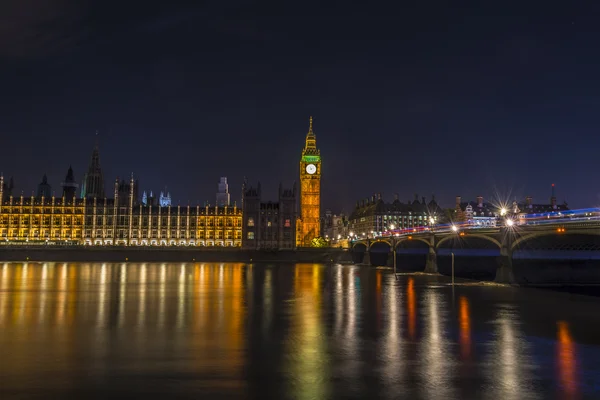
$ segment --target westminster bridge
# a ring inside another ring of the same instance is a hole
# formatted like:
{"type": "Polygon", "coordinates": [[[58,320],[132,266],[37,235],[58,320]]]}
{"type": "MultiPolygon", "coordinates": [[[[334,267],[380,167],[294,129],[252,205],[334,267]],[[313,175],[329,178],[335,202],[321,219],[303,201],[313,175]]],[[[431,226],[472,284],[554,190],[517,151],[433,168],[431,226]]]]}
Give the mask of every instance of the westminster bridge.
{"type": "Polygon", "coordinates": [[[454,274],[462,277],[495,281],[501,283],[540,284],[600,284],[600,209],[597,214],[587,213],[583,216],[530,221],[518,224],[511,219],[497,227],[482,228],[449,224],[415,232],[386,232],[381,235],[352,241],[353,262],[378,266],[386,265],[394,266],[397,272],[422,271],[428,273],[454,274]]]}

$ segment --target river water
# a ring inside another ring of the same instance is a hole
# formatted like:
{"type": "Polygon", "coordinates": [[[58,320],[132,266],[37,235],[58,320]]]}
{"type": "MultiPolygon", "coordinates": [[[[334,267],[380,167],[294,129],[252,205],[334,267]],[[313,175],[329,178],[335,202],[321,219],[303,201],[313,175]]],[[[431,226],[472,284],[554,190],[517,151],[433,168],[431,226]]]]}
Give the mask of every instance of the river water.
{"type": "Polygon", "coordinates": [[[124,264],[0,263],[0,398],[186,398],[323,399],[359,398],[372,399],[555,399],[600,398],[600,364],[600,299],[541,290],[491,286],[450,286],[448,278],[424,275],[399,275],[397,279],[390,270],[352,266],[307,264],[286,265],[200,264],[124,264]]]}

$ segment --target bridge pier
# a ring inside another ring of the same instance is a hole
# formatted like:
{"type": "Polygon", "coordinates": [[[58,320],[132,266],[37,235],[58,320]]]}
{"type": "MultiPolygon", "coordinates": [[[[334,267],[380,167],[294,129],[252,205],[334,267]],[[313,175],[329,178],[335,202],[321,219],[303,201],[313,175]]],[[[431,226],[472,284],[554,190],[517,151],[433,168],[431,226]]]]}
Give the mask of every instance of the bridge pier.
{"type": "Polygon", "coordinates": [[[439,274],[438,270],[436,249],[435,234],[432,232],[429,239],[429,247],[428,252],[425,269],[425,273],[439,274]]]}
{"type": "Polygon", "coordinates": [[[514,276],[512,260],[511,247],[511,233],[509,232],[502,241],[502,246],[500,250],[500,255],[497,260],[498,266],[496,272],[496,276],[494,281],[498,283],[511,284],[516,283],[514,276]]]}
{"type": "Polygon", "coordinates": [[[434,247],[429,247],[429,251],[427,257],[425,269],[424,273],[430,273],[435,274],[439,273],[438,269],[437,260],[437,255],[434,247]]]}
{"type": "Polygon", "coordinates": [[[370,250],[368,247],[364,254],[363,261],[362,259],[361,265],[364,265],[371,266],[370,255],[370,250]]]}

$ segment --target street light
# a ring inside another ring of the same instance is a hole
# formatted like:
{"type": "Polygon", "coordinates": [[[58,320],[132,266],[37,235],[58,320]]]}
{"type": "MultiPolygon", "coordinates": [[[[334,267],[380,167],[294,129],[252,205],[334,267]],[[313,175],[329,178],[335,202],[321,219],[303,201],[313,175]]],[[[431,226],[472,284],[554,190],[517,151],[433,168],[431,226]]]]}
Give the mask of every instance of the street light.
{"type": "MultiPolygon", "coordinates": [[[[391,242],[392,247],[393,257],[393,268],[395,276],[397,277],[396,272],[396,262],[397,258],[396,249],[396,240],[394,237],[393,233],[394,232],[390,232],[390,236],[392,243],[391,242]]],[[[395,228],[394,224],[391,224],[389,227],[391,231],[393,231],[395,228]]],[[[397,233],[396,236],[400,236],[397,233]]]]}
{"type": "Polygon", "coordinates": [[[503,216],[507,214],[507,209],[504,207],[502,207],[500,212],[501,214],[501,216],[503,216]]]}
{"type": "Polygon", "coordinates": [[[511,219],[509,218],[505,220],[505,222],[508,227],[512,227],[514,225],[514,221],[511,219]]]}
{"type": "Polygon", "coordinates": [[[451,228],[452,230],[452,231],[456,232],[458,231],[458,227],[457,226],[453,224],[451,228]]]}

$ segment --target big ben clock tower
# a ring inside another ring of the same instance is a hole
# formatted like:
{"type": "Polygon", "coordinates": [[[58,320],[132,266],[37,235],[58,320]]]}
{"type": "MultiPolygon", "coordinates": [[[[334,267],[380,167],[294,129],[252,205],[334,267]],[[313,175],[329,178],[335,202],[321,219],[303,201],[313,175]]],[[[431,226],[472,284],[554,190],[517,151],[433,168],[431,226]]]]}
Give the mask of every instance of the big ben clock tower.
{"type": "Polygon", "coordinates": [[[321,168],[321,159],[320,152],[316,146],[316,138],[312,128],[312,117],[310,117],[309,124],[309,130],[306,136],[305,146],[303,150],[300,165],[300,180],[301,184],[300,197],[300,210],[301,220],[299,226],[299,232],[297,240],[298,247],[310,247],[313,239],[320,236],[320,190],[321,168]]]}

